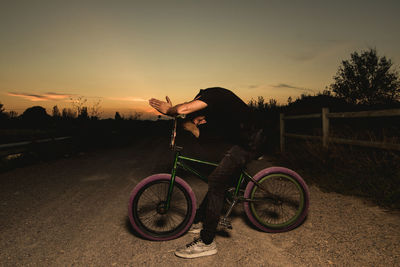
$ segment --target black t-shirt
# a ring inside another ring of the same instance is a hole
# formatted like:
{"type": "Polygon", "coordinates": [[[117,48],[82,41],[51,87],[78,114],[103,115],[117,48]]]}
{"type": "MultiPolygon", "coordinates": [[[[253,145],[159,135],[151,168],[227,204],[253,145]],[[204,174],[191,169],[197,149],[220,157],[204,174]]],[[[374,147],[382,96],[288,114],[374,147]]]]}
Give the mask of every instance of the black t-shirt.
{"type": "Polygon", "coordinates": [[[251,114],[250,109],[246,103],[244,102],[230,90],[218,87],[203,89],[196,95],[195,99],[203,101],[207,104],[206,108],[189,115],[191,119],[200,115],[205,115],[207,123],[200,126],[201,137],[203,132],[214,137],[227,139],[229,141],[236,143],[240,142],[240,134],[245,125],[249,122],[251,114]]]}

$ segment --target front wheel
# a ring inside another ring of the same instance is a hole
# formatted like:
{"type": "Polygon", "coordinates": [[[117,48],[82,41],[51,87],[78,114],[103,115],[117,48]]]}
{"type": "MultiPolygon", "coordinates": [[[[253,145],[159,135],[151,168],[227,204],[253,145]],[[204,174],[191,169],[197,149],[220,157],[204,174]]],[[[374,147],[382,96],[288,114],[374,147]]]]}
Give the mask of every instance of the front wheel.
{"type": "Polygon", "coordinates": [[[169,208],[166,210],[166,200],[171,178],[171,174],[156,174],[142,180],[132,191],[129,203],[129,218],[133,228],[143,237],[150,240],[162,241],[174,239],[185,233],[189,228],[193,221],[196,211],[196,200],[195,195],[191,188],[185,181],[178,177],[175,177],[175,181],[169,208]]]}
{"type": "Polygon", "coordinates": [[[244,196],[247,201],[243,204],[247,216],[252,223],[259,229],[266,232],[284,232],[295,228],[303,222],[308,212],[309,204],[309,193],[307,185],[301,177],[295,172],[289,169],[282,167],[272,167],[260,171],[253,177],[262,187],[257,186],[253,181],[247,185],[244,196]]]}

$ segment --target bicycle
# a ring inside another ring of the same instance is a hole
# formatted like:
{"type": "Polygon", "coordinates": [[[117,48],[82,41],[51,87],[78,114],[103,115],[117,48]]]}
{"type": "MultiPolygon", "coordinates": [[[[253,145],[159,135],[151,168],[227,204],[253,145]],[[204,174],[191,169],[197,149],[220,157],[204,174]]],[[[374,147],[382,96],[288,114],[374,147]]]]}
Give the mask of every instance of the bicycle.
{"type": "MultiPolygon", "coordinates": [[[[135,231],[143,237],[150,240],[163,241],[174,239],[179,237],[188,231],[193,222],[197,208],[195,195],[188,183],[176,175],[178,167],[185,170],[206,182],[207,178],[185,162],[188,161],[211,166],[218,166],[218,164],[184,156],[181,152],[183,148],[176,145],[177,118],[174,118],[170,143],[170,148],[175,154],[171,174],[161,173],[152,175],[139,182],[131,193],[129,201],[129,219],[135,231]]],[[[308,212],[309,204],[309,192],[306,183],[295,171],[282,167],[270,167],[260,171],[252,176],[243,169],[237,180],[236,186],[228,189],[226,196],[229,207],[219,223],[231,229],[230,222],[228,218],[237,203],[243,202],[245,214],[253,225],[258,229],[265,232],[284,232],[294,229],[303,222],[308,212]],[[244,190],[242,188],[244,180],[248,182],[244,190]]]]}

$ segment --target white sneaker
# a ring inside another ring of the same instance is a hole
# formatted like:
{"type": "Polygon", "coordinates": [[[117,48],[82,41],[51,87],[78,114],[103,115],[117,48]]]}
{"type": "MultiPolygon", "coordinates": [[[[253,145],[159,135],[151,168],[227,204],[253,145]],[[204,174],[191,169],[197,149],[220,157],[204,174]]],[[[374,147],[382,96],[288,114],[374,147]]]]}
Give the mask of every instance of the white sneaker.
{"type": "Polygon", "coordinates": [[[201,231],[203,226],[202,222],[198,222],[200,223],[193,223],[190,228],[188,232],[192,234],[199,234],[201,231]]]}
{"type": "Polygon", "coordinates": [[[199,238],[195,238],[194,241],[188,244],[183,248],[178,249],[175,251],[175,255],[182,258],[194,258],[213,255],[217,253],[217,249],[215,241],[208,245],[203,242],[200,237],[199,238]]]}

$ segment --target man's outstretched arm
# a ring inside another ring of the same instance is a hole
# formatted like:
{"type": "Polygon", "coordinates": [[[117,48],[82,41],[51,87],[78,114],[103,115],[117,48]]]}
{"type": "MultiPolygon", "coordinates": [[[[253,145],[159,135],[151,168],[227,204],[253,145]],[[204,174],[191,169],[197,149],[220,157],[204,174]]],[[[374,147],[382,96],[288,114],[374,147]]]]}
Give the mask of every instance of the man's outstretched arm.
{"type": "Polygon", "coordinates": [[[182,114],[189,114],[199,110],[203,109],[208,106],[207,105],[206,103],[200,100],[193,100],[189,102],[184,103],[173,106],[168,96],[166,98],[167,102],[156,99],[153,98],[149,100],[149,104],[154,108],[161,113],[165,115],[172,116],[176,116],[182,114]]]}

